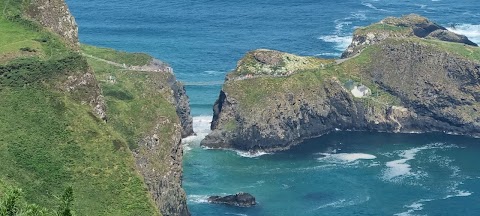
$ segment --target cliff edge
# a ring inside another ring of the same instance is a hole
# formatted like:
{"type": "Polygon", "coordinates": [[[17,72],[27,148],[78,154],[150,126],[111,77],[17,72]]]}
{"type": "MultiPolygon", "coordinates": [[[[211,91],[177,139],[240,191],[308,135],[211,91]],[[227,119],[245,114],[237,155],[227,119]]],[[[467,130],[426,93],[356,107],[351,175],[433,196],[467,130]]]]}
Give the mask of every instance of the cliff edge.
{"type": "Polygon", "coordinates": [[[395,132],[399,133],[422,132],[441,132],[474,136],[480,136],[480,60],[480,49],[464,36],[457,35],[426,19],[417,15],[411,15],[400,18],[388,18],[377,24],[357,30],[352,43],[340,60],[317,59],[312,57],[302,57],[270,50],[258,50],[250,52],[241,60],[234,71],[227,75],[226,81],[214,106],[214,115],[211,127],[212,132],[202,141],[201,145],[216,148],[233,148],[243,150],[254,150],[273,151],[286,149],[305,140],[338,130],[395,132]],[[439,31],[463,40],[445,40],[432,34],[439,31]]]}

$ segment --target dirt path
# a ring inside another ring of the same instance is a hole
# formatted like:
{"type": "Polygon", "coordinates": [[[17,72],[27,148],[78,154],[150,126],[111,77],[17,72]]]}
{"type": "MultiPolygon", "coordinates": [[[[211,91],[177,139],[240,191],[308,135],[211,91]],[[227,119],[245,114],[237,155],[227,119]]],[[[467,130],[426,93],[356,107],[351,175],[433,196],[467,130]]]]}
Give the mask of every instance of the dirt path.
{"type": "Polygon", "coordinates": [[[94,59],[100,61],[101,61],[108,64],[119,67],[126,69],[128,69],[128,67],[122,64],[121,64],[111,61],[96,57],[88,54],[82,53],[83,56],[94,59]]]}
{"type": "Polygon", "coordinates": [[[348,58],[340,59],[335,60],[335,63],[338,65],[348,60],[358,57],[363,51],[362,49],[360,52],[353,56],[348,58]]]}
{"type": "Polygon", "coordinates": [[[118,67],[122,68],[122,70],[136,71],[153,72],[168,72],[173,73],[173,69],[164,63],[158,60],[154,59],[149,64],[141,66],[129,66],[115,62],[104,59],[84,53],[81,54],[84,56],[90,58],[118,67]]]}

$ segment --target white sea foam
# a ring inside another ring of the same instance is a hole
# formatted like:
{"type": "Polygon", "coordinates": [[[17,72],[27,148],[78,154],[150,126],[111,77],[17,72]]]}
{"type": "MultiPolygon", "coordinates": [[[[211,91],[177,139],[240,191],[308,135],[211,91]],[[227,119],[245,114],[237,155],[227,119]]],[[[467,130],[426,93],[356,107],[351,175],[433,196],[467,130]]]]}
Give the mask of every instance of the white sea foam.
{"type": "Polygon", "coordinates": [[[386,12],[390,12],[387,10],[378,8],[372,4],[367,2],[362,2],[362,6],[363,5],[369,8],[379,11],[386,12]]]}
{"type": "Polygon", "coordinates": [[[244,216],[249,216],[247,214],[235,213],[225,213],[225,215],[231,215],[244,216]]]}
{"type": "Polygon", "coordinates": [[[415,202],[410,205],[404,207],[409,209],[407,211],[395,214],[393,215],[398,216],[412,216],[415,211],[419,211],[423,210],[424,202],[429,202],[434,200],[428,199],[422,199],[420,200],[415,202]]]}
{"type": "Polygon", "coordinates": [[[446,145],[439,143],[434,143],[425,146],[401,151],[397,155],[401,157],[401,159],[390,161],[386,163],[386,169],[383,174],[383,179],[390,181],[393,180],[397,180],[401,178],[412,176],[420,177],[421,172],[417,172],[413,173],[412,171],[411,165],[406,162],[415,159],[415,156],[421,151],[429,149],[457,148],[459,146],[453,145],[446,145]]]}
{"type": "Polygon", "coordinates": [[[362,153],[342,153],[334,154],[324,153],[319,154],[325,156],[320,158],[317,160],[324,161],[330,161],[336,163],[350,163],[354,162],[358,160],[371,160],[376,159],[376,156],[368,154],[362,153]]]}
{"type": "Polygon", "coordinates": [[[188,195],[187,198],[188,201],[194,203],[208,203],[208,197],[210,196],[206,195],[188,195]]]}
{"type": "Polygon", "coordinates": [[[191,150],[192,146],[198,146],[203,139],[210,133],[210,125],[212,118],[212,116],[195,116],[197,117],[193,117],[193,129],[195,133],[196,134],[182,139],[183,146],[184,150],[184,152],[189,152],[187,151],[191,150]]]}
{"type": "Polygon", "coordinates": [[[325,208],[341,208],[349,206],[358,205],[358,204],[366,202],[370,200],[370,196],[365,196],[367,197],[357,197],[352,200],[342,199],[329,203],[319,206],[312,211],[314,211],[325,208]]]}
{"type": "Polygon", "coordinates": [[[421,9],[425,9],[427,6],[428,5],[420,4],[415,4],[415,6],[417,6],[421,8],[421,9]]]}
{"type": "Polygon", "coordinates": [[[454,192],[456,193],[452,195],[448,195],[444,198],[447,199],[454,197],[465,197],[470,196],[474,193],[472,192],[460,190],[455,190],[454,192]]]}
{"type": "Polygon", "coordinates": [[[268,153],[263,151],[245,151],[233,150],[237,153],[236,154],[242,157],[251,158],[255,158],[265,155],[271,154],[272,153],[268,153]]]}
{"type": "Polygon", "coordinates": [[[411,166],[406,163],[410,160],[413,160],[418,152],[424,149],[425,148],[413,148],[415,149],[406,150],[402,152],[402,153],[398,155],[404,158],[401,159],[387,162],[386,165],[388,169],[384,174],[384,178],[390,180],[397,177],[402,176],[411,175],[411,166]]]}
{"type": "Polygon", "coordinates": [[[333,52],[327,52],[323,53],[320,53],[313,55],[319,57],[325,56],[332,57],[337,57],[341,55],[341,52],[331,53],[333,52]]]}
{"type": "Polygon", "coordinates": [[[472,41],[478,44],[480,44],[480,25],[464,24],[459,24],[461,25],[456,25],[455,28],[446,28],[449,30],[458,34],[464,35],[466,36],[472,41]]]}
{"type": "Polygon", "coordinates": [[[204,71],[205,74],[212,75],[224,74],[224,72],[220,71],[212,70],[211,70],[204,71]]]}
{"type": "Polygon", "coordinates": [[[335,49],[340,50],[338,51],[343,51],[348,47],[352,40],[352,38],[351,36],[347,36],[329,35],[325,35],[327,36],[322,36],[317,39],[319,39],[329,43],[335,43],[335,49]]]}
{"type": "Polygon", "coordinates": [[[474,193],[472,192],[459,189],[459,186],[463,184],[463,182],[461,181],[457,181],[453,183],[452,186],[449,187],[447,191],[448,191],[449,195],[446,196],[442,199],[447,199],[457,197],[465,197],[470,196],[474,193]]]}

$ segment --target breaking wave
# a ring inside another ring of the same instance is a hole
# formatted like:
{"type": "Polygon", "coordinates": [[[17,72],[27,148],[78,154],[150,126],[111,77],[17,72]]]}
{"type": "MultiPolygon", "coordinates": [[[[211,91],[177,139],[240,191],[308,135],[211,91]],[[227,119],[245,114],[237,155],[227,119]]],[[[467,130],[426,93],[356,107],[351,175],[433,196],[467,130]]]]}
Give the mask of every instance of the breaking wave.
{"type": "Polygon", "coordinates": [[[210,124],[212,120],[212,116],[195,116],[197,117],[193,117],[193,129],[195,133],[196,134],[182,139],[183,146],[184,152],[188,152],[191,148],[191,147],[196,145],[198,146],[203,139],[210,133],[210,124]]]}
{"type": "Polygon", "coordinates": [[[188,202],[197,203],[208,203],[208,197],[210,196],[206,195],[188,195],[187,198],[188,202]]]}
{"type": "Polygon", "coordinates": [[[376,159],[376,156],[370,154],[360,153],[343,153],[333,154],[325,153],[319,153],[325,157],[318,158],[318,160],[323,161],[330,161],[336,163],[350,163],[354,162],[358,160],[371,160],[376,159]]]}
{"type": "Polygon", "coordinates": [[[453,32],[459,34],[467,36],[470,40],[478,44],[480,43],[480,25],[465,24],[461,24],[459,25],[455,25],[457,26],[447,28],[448,30],[453,32]]]}
{"type": "Polygon", "coordinates": [[[254,151],[252,152],[246,151],[232,150],[236,152],[236,154],[242,157],[250,158],[254,158],[259,157],[265,155],[271,154],[273,153],[269,153],[262,151],[254,151]]]}

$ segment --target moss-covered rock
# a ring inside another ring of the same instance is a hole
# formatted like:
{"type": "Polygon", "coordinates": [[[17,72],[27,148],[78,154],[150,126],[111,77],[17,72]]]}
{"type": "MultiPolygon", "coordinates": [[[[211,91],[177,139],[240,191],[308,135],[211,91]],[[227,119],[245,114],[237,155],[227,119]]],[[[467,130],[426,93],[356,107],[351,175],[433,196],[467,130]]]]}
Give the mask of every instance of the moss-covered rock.
{"type": "Polygon", "coordinates": [[[366,27],[357,29],[354,33],[352,42],[342,55],[342,58],[346,58],[351,57],[357,54],[366,47],[389,38],[427,38],[445,41],[465,44],[471,46],[478,46],[463,35],[459,35],[453,32],[448,31],[445,27],[439,25],[431,21],[424,17],[415,14],[411,14],[399,18],[395,17],[389,17],[379,22],[366,27]]]}

